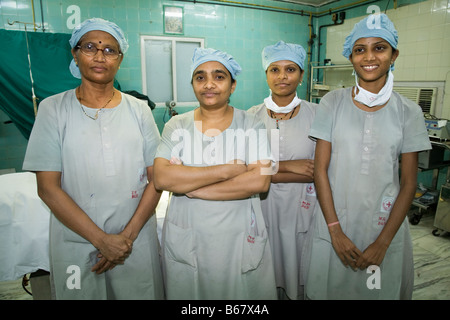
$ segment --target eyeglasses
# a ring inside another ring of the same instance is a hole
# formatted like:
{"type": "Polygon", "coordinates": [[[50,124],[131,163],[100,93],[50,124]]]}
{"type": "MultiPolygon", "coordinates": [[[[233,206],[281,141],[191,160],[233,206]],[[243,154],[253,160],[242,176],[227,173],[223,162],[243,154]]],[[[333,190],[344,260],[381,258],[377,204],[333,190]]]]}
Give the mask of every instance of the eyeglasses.
{"type": "Polygon", "coordinates": [[[89,42],[82,45],[77,45],[76,48],[80,49],[81,52],[86,55],[92,57],[96,55],[99,49],[100,50],[102,51],[105,58],[113,60],[116,60],[122,53],[113,48],[109,47],[106,47],[102,49],[98,48],[92,43],[89,42]]]}

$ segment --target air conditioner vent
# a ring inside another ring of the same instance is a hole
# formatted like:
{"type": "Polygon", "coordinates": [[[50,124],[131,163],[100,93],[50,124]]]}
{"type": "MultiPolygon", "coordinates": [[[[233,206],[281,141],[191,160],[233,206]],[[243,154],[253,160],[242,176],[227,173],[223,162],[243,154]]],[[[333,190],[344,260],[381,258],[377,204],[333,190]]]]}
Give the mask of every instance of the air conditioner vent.
{"type": "Polygon", "coordinates": [[[397,87],[395,87],[394,90],[403,96],[415,102],[418,100],[419,88],[398,87],[397,87]]]}
{"type": "Polygon", "coordinates": [[[419,105],[424,113],[432,113],[435,102],[437,90],[436,88],[431,88],[409,87],[394,87],[394,90],[405,97],[413,101],[419,105]]]}
{"type": "Polygon", "coordinates": [[[430,113],[432,106],[435,90],[433,89],[421,89],[419,95],[419,99],[418,103],[421,107],[423,111],[423,112],[430,113]]]}

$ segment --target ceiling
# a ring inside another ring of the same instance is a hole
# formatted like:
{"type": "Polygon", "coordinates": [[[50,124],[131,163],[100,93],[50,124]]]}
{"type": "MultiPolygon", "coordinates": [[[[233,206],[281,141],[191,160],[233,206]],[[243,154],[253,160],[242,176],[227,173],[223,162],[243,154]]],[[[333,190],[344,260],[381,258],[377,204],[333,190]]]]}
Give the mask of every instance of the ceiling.
{"type": "Polygon", "coordinates": [[[295,4],[311,6],[316,7],[320,7],[333,2],[339,1],[341,0],[273,0],[271,1],[282,2],[295,3],[295,4]]]}

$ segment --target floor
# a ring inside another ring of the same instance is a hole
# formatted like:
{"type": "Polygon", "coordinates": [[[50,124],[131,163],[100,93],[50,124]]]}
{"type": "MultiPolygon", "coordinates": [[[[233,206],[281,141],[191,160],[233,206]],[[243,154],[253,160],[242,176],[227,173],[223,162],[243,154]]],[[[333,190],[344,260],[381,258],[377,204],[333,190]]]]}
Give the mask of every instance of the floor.
{"type": "Polygon", "coordinates": [[[434,221],[434,213],[423,214],[423,216],[417,225],[410,225],[411,234],[413,243],[415,274],[413,300],[450,300],[450,233],[446,232],[441,232],[439,236],[432,235],[432,231],[435,229],[433,225],[434,221]]]}
{"type": "MultiPolygon", "coordinates": [[[[432,235],[433,228],[434,218],[434,213],[425,213],[417,225],[410,225],[411,232],[414,248],[415,280],[413,295],[413,300],[450,300],[450,233],[441,233],[440,237],[432,235]]],[[[34,298],[22,288],[22,279],[14,281],[0,282],[0,300],[31,300],[34,298]]],[[[29,284],[27,290],[32,291],[29,284]]]]}

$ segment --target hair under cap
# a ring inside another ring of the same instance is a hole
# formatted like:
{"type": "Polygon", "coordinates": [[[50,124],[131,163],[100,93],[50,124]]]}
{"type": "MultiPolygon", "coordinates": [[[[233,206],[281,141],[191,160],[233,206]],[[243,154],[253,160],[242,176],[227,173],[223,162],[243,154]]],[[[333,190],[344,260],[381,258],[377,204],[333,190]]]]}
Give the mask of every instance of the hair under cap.
{"type": "Polygon", "coordinates": [[[196,48],[193,55],[191,69],[191,77],[198,66],[206,62],[211,61],[216,61],[222,63],[225,67],[230,73],[234,80],[238,74],[239,75],[242,70],[240,66],[233,57],[225,52],[210,48],[205,49],[203,48],[196,48]]]}
{"type": "MultiPolygon", "coordinates": [[[[78,43],[81,38],[87,33],[94,30],[99,31],[103,31],[108,33],[112,35],[117,41],[119,45],[121,52],[124,53],[127,51],[129,46],[124,34],[120,27],[118,27],[115,23],[99,18],[92,18],[86,20],[73,29],[72,35],[69,41],[71,48],[74,48],[78,43]]],[[[80,79],[81,78],[81,74],[78,67],[72,58],[69,68],[73,76],[80,79]]]]}
{"type": "Polygon", "coordinates": [[[352,52],[353,47],[356,41],[361,38],[376,37],[381,38],[385,40],[395,49],[397,49],[398,39],[398,34],[392,22],[385,13],[380,14],[372,14],[368,16],[356,24],[350,34],[346,37],[344,45],[342,54],[348,59],[352,52]]]}
{"type": "Polygon", "coordinates": [[[301,45],[289,43],[285,43],[284,41],[280,41],[274,45],[266,46],[262,51],[262,64],[265,72],[270,64],[274,62],[284,60],[288,60],[294,62],[304,71],[304,62],[306,54],[305,49],[301,45]]]}

